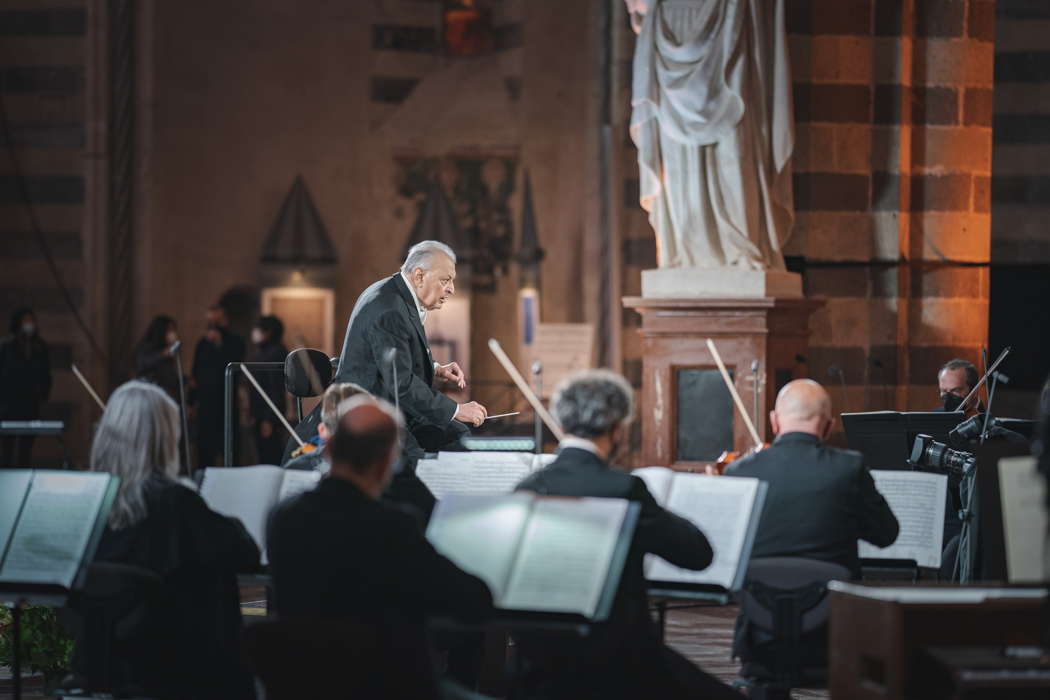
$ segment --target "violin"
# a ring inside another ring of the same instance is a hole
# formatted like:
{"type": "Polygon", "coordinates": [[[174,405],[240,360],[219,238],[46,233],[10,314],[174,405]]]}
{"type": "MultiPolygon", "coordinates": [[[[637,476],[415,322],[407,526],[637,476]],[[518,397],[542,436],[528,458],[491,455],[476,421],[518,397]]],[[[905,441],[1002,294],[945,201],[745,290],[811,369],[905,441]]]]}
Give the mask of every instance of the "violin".
{"type": "MultiPolygon", "coordinates": [[[[761,440],[753,422],[748,414],[732,380],[713,341],[709,337],[706,342],[718,368],[721,376],[733,400],[734,406],[739,411],[754,445],[748,450],[743,452],[728,450],[723,452],[715,463],[705,468],[705,473],[713,475],[722,475],[729,464],[738,459],[755,453],[770,446],[769,444],[761,440]]],[[[753,364],[752,371],[757,373],[757,366],[753,364]]],[[[757,374],[755,388],[757,397],[757,374]]],[[[757,399],[755,408],[757,421],[757,399]]]]}

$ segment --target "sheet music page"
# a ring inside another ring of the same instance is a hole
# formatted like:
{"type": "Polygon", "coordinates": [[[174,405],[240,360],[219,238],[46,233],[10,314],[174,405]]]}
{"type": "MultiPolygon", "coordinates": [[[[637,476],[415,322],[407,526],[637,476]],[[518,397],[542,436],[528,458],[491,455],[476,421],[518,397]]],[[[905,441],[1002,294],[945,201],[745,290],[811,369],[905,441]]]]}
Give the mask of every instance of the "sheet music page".
{"type": "Polygon", "coordinates": [[[1048,520],[1045,504],[1046,482],[1037,469],[1035,458],[1030,456],[1002,458],[998,465],[1008,577],[1009,582],[1030,582],[1046,580],[1046,543],[1048,520]]]}
{"type": "Polygon", "coordinates": [[[67,587],[71,586],[79,569],[82,557],[95,526],[99,510],[112,477],[108,474],[97,472],[64,472],[36,471],[0,572],[0,580],[9,582],[55,584],[67,587]]]}
{"type": "Polygon", "coordinates": [[[265,564],[265,540],[266,524],[269,512],[277,500],[282,481],[286,472],[279,467],[267,465],[245,467],[207,467],[200,489],[200,494],[207,504],[218,513],[240,519],[263,553],[263,560],[265,564]]]}
{"type": "Polygon", "coordinates": [[[439,500],[451,494],[468,494],[483,495],[506,494],[512,492],[517,484],[532,472],[534,454],[521,452],[480,452],[441,452],[436,459],[420,459],[416,468],[416,474],[439,500]]]}
{"type": "Polygon", "coordinates": [[[313,490],[321,480],[322,474],[316,471],[296,470],[284,470],[284,475],[280,487],[278,495],[278,501],[283,501],[307,491],[313,490]]]}
{"type": "Polygon", "coordinates": [[[510,582],[499,606],[505,609],[579,613],[589,618],[594,615],[605,587],[612,558],[621,533],[629,502],[621,499],[537,497],[511,572],[510,582]]]}
{"type": "Polygon", "coordinates": [[[663,467],[646,467],[633,470],[631,473],[644,481],[648,489],[655,499],[661,505],[665,505],[670,492],[673,478],[675,473],[673,470],[663,467]]]}
{"type": "Polygon", "coordinates": [[[451,494],[438,501],[428,526],[426,536],[436,549],[466,571],[483,579],[488,585],[498,606],[507,584],[511,566],[516,554],[535,496],[529,493],[515,493],[504,495],[489,495],[451,494]]]}
{"type": "Polygon", "coordinates": [[[896,541],[889,547],[879,548],[865,541],[858,541],[858,553],[861,558],[878,559],[914,559],[919,566],[936,568],[940,566],[941,560],[947,481],[946,475],[925,472],[890,470],[871,470],[877,490],[884,496],[900,525],[900,531],[896,541]]]}
{"type": "MultiPolygon", "coordinates": [[[[698,572],[677,567],[654,555],[646,556],[647,580],[656,581],[714,584],[731,589],[741,563],[741,556],[754,510],[760,480],[751,478],[684,473],[674,473],[669,496],[665,505],[671,511],[689,520],[703,532],[714,551],[713,563],[706,569],[698,572]]],[[[759,517],[761,513],[754,513],[754,517],[759,517]]]]}
{"type": "Polygon", "coordinates": [[[20,510],[32,479],[33,471],[28,469],[0,469],[0,564],[2,562],[20,510]]]}

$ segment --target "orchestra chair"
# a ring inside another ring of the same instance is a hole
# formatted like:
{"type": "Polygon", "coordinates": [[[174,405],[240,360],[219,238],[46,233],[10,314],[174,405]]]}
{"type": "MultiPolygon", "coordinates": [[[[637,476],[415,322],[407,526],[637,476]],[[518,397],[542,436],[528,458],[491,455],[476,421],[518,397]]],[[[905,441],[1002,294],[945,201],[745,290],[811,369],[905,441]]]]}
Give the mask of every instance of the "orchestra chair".
{"type": "Polygon", "coordinates": [[[62,681],[60,697],[143,697],[130,679],[134,677],[133,656],[130,652],[137,649],[141,652],[146,644],[144,638],[150,609],[155,605],[161,578],[156,572],[139,567],[115,563],[95,562],[88,566],[84,585],[61,611],[62,622],[79,642],[72,667],[79,670],[62,681]]]}
{"type": "Polygon", "coordinates": [[[850,580],[850,571],[839,564],[797,557],[752,558],[740,597],[740,610],[732,654],[743,662],[739,674],[751,686],[750,697],[762,700],[789,700],[791,688],[826,688],[828,676],[828,648],[827,639],[830,608],[827,589],[829,580],[850,580]]]}
{"type": "Polygon", "coordinates": [[[418,631],[391,621],[370,623],[349,619],[284,618],[259,621],[247,621],[243,633],[243,647],[249,666],[263,684],[267,700],[299,700],[303,698],[415,698],[434,700],[439,698],[438,684],[426,645],[418,631]]]}
{"type": "Polygon", "coordinates": [[[333,361],[327,354],[315,349],[299,348],[289,353],[286,357],[284,365],[285,386],[288,393],[295,397],[298,419],[301,423],[303,418],[302,407],[302,399],[321,396],[332,381],[333,371],[333,361]]]}

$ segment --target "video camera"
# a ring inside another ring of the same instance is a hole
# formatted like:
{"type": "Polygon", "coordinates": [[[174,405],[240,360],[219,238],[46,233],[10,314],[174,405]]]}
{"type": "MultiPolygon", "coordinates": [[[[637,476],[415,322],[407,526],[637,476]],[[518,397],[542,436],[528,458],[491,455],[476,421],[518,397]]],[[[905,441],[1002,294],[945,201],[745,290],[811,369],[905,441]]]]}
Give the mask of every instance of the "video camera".
{"type": "Polygon", "coordinates": [[[972,453],[953,449],[926,434],[918,434],[915,439],[909,459],[910,464],[917,467],[954,475],[965,476],[973,470],[976,464],[976,457],[972,453]]]}

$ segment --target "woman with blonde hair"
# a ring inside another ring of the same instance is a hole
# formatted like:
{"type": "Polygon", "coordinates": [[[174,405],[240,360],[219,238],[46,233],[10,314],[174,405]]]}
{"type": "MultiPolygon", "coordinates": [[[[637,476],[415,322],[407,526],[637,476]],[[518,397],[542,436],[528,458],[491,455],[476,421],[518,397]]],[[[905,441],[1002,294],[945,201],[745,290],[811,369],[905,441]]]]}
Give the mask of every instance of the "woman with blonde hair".
{"type": "MultiPolygon", "coordinates": [[[[98,427],[91,452],[91,469],[118,475],[121,482],[95,560],[137,566],[157,573],[161,580],[158,595],[152,600],[131,644],[112,649],[111,658],[118,667],[118,683],[139,688],[156,697],[254,698],[253,681],[240,662],[239,641],[241,622],[236,574],[259,569],[259,549],[239,520],[213,512],[195,491],[178,482],[180,424],[178,407],[159,386],[138,380],[121,385],[112,395],[98,427]]],[[[77,647],[92,640],[80,639],[77,647]]]]}

